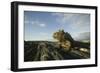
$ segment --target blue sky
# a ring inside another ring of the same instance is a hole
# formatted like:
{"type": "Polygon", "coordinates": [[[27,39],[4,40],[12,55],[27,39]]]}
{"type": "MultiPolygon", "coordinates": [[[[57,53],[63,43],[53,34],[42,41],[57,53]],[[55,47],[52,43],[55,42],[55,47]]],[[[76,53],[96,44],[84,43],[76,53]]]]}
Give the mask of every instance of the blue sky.
{"type": "Polygon", "coordinates": [[[50,40],[54,39],[52,37],[53,33],[59,30],[60,29],[64,29],[65,32],[69,32],[72,36],[75,39],[80,38],[80,39],[85,37],[89,37],[90,31],[90,14],[86,14],[72,13],[67,13],[51,12],[45,12],[29,11],[24,11],[24,40],[28,41],[45,40],[50,40]],[[83,37],[82,35],[83,33],[83,37]],[[80,36],[81,34],[81,38],[80,36]]]}

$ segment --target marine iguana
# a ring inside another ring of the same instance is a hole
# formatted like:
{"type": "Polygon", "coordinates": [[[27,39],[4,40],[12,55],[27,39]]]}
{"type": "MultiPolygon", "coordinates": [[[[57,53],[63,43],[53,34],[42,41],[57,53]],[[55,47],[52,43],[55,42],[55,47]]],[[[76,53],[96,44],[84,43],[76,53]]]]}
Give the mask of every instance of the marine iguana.
{"type": "MultiPolygon", "coordinates": [[[[72,36],[67,32],[64,32],[64,30],[59,30],[58,32],[54,32],[53,34],[53,38],[59,41],[58,42],[58,43],[60,46],[61,47],[66,51],[70,51],[71,49],[77,47],[80,51],[80,48],[84,48],[89,49],[90,48],[90,44],[85,43],[78,41],[74,40],[72,36]]],[[[84,50],[83,49],[83,51],[84,51],[84,50]]]]}

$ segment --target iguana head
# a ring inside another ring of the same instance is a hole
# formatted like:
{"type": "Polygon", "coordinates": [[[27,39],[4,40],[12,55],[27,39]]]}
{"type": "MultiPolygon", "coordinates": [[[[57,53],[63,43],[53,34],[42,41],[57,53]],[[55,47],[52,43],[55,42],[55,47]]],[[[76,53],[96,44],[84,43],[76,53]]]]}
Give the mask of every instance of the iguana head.
{"type": "Polygon", "coordinates": [[[53,34],[53,38],[59,41],[64,40],[64,34],[65,34],[64,30],[59,30],[58,32],[54,32],[53,34]]]}
{"type": "Polygon", "coordinates": [[[53,36],[54,39],[58,40],[58,42],[64,50],[69,51],[71,46],[71,42],[67,39],[66,40],[65,34],[67,34],[63,31],[65,30],[59,30],[59,31],[54,33],[53,36]]]}

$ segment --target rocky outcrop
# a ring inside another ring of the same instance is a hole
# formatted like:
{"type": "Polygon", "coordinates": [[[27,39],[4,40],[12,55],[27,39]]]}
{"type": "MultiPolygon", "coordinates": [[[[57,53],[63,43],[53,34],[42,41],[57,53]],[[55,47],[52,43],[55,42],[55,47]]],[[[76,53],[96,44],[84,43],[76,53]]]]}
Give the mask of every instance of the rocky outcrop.
{"type": "Polygon", "coordinates": [[[43,41],[41,42],[28,42],[26,43],[33,43],[29,45],[29,44],[28,45],[29,47],[27,47],[29,49],[26,49],[26,47],[25,46],[24,59],[25,62],[30,61],[43,61],[58,60],[64,60],[79,59],[85,59],[90,58],[90,53],[88,49],[84,48],[82,49],[81,47],[79,51],[79,49],[76,48],[78,47],[72,48],[71,49],[69,52],[64,50],[63,48],[60,48],[58,44],[56,43],[58,42],[53,42],[43,41]],[[30,46],[35,45],[37,47],[32,47],[30,46]]]}

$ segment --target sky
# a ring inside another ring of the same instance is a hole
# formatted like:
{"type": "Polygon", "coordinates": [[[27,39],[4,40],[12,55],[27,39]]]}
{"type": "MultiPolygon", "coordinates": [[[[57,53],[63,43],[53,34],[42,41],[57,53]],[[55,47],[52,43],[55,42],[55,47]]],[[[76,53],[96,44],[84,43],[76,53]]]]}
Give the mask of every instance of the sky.
{"type": "Polygon", "coordinates": [[[46,41],[44,40],[50,41],[48,40],[53,40],[53,36],[52,38],[53,33],[59,30],[60,29],[64,29],[64,31],[70,33],[73,38],[77,40],[80,39],[88,39],[89,41],[90,33],[90,14],[70,13],[53,12],[47,12],[31,11],[24,11],[24,40],[27,41],[35,41],[42,40],[46,41]]]}

